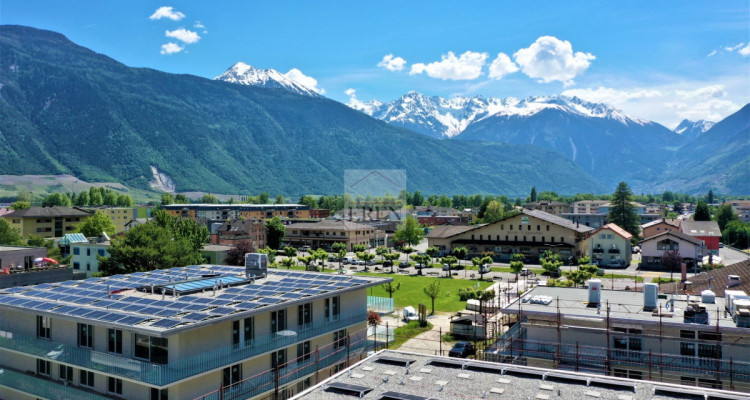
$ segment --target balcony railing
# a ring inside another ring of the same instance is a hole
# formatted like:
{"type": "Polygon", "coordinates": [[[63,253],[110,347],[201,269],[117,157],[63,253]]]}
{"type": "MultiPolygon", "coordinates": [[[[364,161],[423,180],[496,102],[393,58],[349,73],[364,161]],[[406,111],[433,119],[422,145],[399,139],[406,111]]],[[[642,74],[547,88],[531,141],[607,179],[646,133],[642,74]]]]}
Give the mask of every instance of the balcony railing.
{"type": "Polygon", "coordinates": [[[257,337],[247,345],[238,347],[234,345],[229,345],[196,355],[184,357],[175,362],[164,365],[129,358],[41,339],[33,336],[16,333],[8,327],[0,327],[0,348],[21,352],[37,358],[44,358],[101,372],[105,374],[138,380],[153,385],[162,386],[188,377],[232,364],[242,360],[324,334],[329,333],[366,320],[366,314],[363,312],[340,315],[338,319],[314,322],[310,328],[297,331],[296,335],[282,336],[273,334],[257,337]]]}
{"type": "Polygon", "coordinates": [[[110,398],[72,386],[66,385],[61,382],[38,377],[30,373],[22,373],[2,368],[0,368],[0,386],[10,388],[21,392],[26,393],[38,398],[57,399],[105,400],[111,399],[110,398]]]}

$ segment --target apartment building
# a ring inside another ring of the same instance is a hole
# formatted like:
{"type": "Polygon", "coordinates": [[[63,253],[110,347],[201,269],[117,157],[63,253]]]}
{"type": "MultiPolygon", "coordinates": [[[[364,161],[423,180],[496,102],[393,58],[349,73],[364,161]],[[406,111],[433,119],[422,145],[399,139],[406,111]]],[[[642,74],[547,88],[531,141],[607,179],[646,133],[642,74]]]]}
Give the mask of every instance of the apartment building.
{"type": "Polygon", "coordinates": [[[388,282],[392,279],[278,270],[269,270],[267,275],[247,276],[245,267],[203,265],[52,284],[0,289],[0,398],[15,399],[55,398],[96,399],[115,398],[169,400],[261,398],[277,390],[289,396],[347,366],[349,361],[362,354],[366,341],[367,288],[388,282]]]}
{"type": "Polygon", "coordinates": [[[189,217],[195,219],[222,220],[239,219],[269,219],[277,216],[283,219],[307,219],[311,218],[311,211],[308,206],[299,204],[172,204],[170,205],[160,206],[171,215],[181,217],[189,217]]]}
{"type": "Polygon", "coordinates": [[[337,242],[346,243],[348,251],[352,251],[352,246],[358,244],[364,245],[369,248],[375,246],[377,235],[382,239],[385,237],[385,233],[365,224],[341,220],[325,220],[315,223],[297,223],[286,226],[285,242],[294,247],[309,246],[313,248],[324,248],[329,249],[332,244],[337,242]]]}
{"type": "Polygon", "coordinates": [[[89,212],[93,215],[97,211],[98,211],[109,217],[112,221],[116,228],[115,233],[119,233],[126,230],[126,224],[137,217],[137,209],[130,207],[123,207],[101,206],[99,207],[78,207],[81,209],[89,212]]]}
{"type": "Polygon", "coordinates": [[[583,242],[591,228],[542,211],[522,209],[518,214],[509,216],[499,221],[489,224],[483,224],[464,227],[437,227],[427,235],[428,245],[437,247],[441,251],[449,252],[462,245],[469,250],[469,258],[482,254],[493,253],[496,261],[508,261],[514,253],[524,254],[529,261],[538,259],[544,251],[552,251],[558,253],[564,261],[571,257],[579,257],[583,254],[587,254],[587,250],[583,246],[583,242]]]}
{"type": "MultiPolygon", "coordinates": [[[[109,248],[111,244],[110,239],[106,235],[98,238],[82,238],[85,240],[71,240],[70,247],[71,261],[74,272],[86,272],[86,277],[90,277],[99,272],[99,264],[98,257],[110,257],[109,248]]],[[[82,237],[82,234],[75,235],[82,237]]]]}
{"type": "Polygon", "coordinates": [[[6,221],[24,237],[31,235],[47,238],[63,237],[64,234],[73,232],[78,224],[88,218],[91,214],[75,207],[71,207],[53,206],[54,207],[32,207],[22,210],[18,210],[2,216],[6,221]]]}
{"type": "Polygon", "coordinates": [[[680,224],[682,220],[678,219],[669,219],[663,218],[641,225],[641,236],[645,239],[662,233],[666,231],[680,231],[680,224]]]}
{"type": "Polygon", "coordinates": [[[585,242],[584,246],[587,250],[588,254],[592,261],[596,261],[600,266],[626,267],[630,265],[632,254],[631,240],[632,235],[614,223],[610,223],[595,230],[590,232],[585,242]]]}
{"type": "Polygon", "coordinates": [[[719,255],[719,250],[720,240],[722,236],[718,223],[715,221],[703,221],[683,220],[680,225],[680,231],[684,234],[704,242],[706,250],[715,255],[719,255]]]}
{"type": "Polygon", "coordinates": [[[571,205],[566,203],[556,201],[544,200],[539,200],[541,201],[532,202],[524,204],[522,207],[528,210],[537,210],[546,212],[555,215],[559,216],[564,213],[567,213],[571,212],[571,205]]]}
{"type": "Polygon", "coordinates": [[[502,309],[504,314],[517,316],[519,321],[503,337],[494,348],[487,351],[484,358],[540,367],[590,372],[637,380],[648,380],[695,386],[750,392],[750,310],[750,301],[718,297],[710,289],[693,296],[688,292],[660,294],[657,284],[646,283],[643,292],[603,290],[603,281],[590,280],[587,289],[537,286],[502,309]]]}
{"type": "Polygon", "coordinates": [[[216,228],[215,232],[211,232],[211,243],[216,244],[234,246],[237,242],[244,241],[250,241],[255,249],[266,247],[266,230],[265,225],[261,219],[234,219],[223,223],[216,228]]]}

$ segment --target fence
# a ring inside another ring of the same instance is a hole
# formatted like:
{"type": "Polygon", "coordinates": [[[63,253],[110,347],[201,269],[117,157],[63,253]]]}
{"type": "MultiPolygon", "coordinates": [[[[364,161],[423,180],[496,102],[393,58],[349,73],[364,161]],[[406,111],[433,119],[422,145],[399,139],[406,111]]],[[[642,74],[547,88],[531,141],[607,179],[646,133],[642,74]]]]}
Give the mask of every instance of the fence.
{"type": "Polygon", "coordinates": [[[371,296],[367,296],[367,309],[375,311],[381,314],[389,314],[395,311],[394,303],[394,299],[390,298],[379,297],[371,296]]]}

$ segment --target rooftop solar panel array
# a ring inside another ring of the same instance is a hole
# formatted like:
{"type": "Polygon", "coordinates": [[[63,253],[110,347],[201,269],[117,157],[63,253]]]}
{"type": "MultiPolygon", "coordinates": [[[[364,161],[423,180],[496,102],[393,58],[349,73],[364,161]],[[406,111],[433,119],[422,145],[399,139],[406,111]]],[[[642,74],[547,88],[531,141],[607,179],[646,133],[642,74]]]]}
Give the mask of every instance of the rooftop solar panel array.
{"type": "Polygon", "coordinates": [[[249,282],[245,277],[245,267],[223,266],[190,266],[186,267],[75,281],[0,289],[0,304],[121,325],[163,330],[236,313],[254,310],[272,305],[300,300],[309,297],[358,286],[371,282],[366,279],[331,274],[277,270],[268,271],[275,280],[249,282]],[[214,295],[209,295],[216,285],[223,288],[214,295]]]}

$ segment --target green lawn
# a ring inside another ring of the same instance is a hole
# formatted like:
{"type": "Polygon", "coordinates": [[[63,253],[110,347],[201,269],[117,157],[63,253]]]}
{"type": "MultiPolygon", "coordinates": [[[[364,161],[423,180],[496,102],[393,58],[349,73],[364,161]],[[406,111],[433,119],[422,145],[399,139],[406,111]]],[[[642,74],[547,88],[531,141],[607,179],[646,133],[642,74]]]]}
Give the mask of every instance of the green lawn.
{"type": "Polygon", "coordinates": [[[677,282],[680,280],[676,278],[669,279],[671,278],[667,278],[657,277],[655,278],[653,278],[651,282],[654,283],[660,284],[664,283],[677,282]]]}
{"type": "MultiPolygon", "coordinates": [[[[401,283],[400,289],[393,294],[394,302],[396,307],[414,306],[416,310],[419,303],[426,304],[429,313],[431,310],[431,299],[422,291],[427,283],[436,279],[440,281],[441,289],[441,293],[435,300],[435,311],[448,312],[454,312],[465,309],[465,302],[459,300],[458,293],[459,289],[472,287],[473,285],[477,284],[477,280],[450,279],[421,276],[414,277],[392,274],[359,273],[358,275],[363,275],[394,278],[394,283],[401,283]]],[[[372,288],[368,295],[383,297],[388,297],[388,293],[380,285],[372,288]]],[[[486,288],[490,286],[491,282],[479,282],[481,288],[486,288]]]]}
{"type": "Polygon", "coordinates": [[[432,329],[433,325],[428,322],[425,327],[420,327],[419,321],[411,321],[406,325],[404,325],[395,329],[394,334],[395,337],[393,342],[389,344],[389,349],[395,350],[399,348],[404,343],[408,340],[420,334],[428,331],[432,329]]]}

